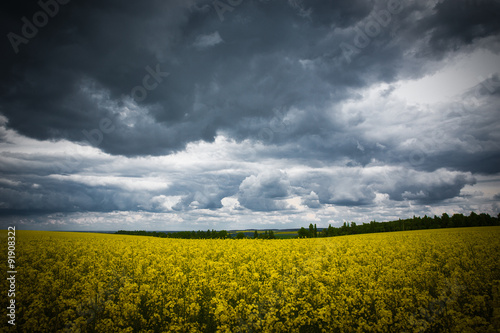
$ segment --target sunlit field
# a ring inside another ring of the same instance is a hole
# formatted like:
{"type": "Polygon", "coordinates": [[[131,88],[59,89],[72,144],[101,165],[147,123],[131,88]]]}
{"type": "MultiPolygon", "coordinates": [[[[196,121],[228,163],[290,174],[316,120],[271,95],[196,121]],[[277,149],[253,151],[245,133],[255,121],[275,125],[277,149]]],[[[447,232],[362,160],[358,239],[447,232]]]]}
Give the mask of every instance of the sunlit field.
{"type": "MultiPolygon", "coordinates": [[[[189,240],[106,234],[16,231],[17,288],[16,293],[16,327],[1,326],[3,331],[36,332],[77,331],[88,332],[497,332],[500,328],[500,227],[468,228],[413,231],[310,239],[240,240],[189,240]]],[[[3,321],[6,317],[7,298],[2,297],[3,321]]],[[[2,262],[7,263],[7,249],[0,252],[2,262]]],[[[8,290],[7,280],[2,277],[2,292],[8,290]]],[[[4,230],[1,235],[4,241],[7,235],[4,230]]]]}

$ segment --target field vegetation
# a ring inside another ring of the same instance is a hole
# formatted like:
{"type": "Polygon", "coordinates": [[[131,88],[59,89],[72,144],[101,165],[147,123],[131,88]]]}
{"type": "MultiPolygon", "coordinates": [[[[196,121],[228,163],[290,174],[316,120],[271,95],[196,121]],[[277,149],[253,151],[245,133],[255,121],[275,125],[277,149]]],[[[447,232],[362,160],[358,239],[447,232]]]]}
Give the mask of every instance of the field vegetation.
{"type": "MultiPolygon", "coordinates": [[[[500,328],[500,227],[477,227],[383,233],[321,238],[267,240],[263,239],[178,239],[109,234],[26,231],[17,231],[17,302],[16,325],[10,331],[26,332],[326,332],[497,332],[500,328]]],[[[8,290],[7,280],[2,278],[2,290],[8,290]]],[[[5,318],[6,298],[1,298],[5,318]]],[[[1,331],[9,331],[7,324],[1,331]]],[[[0,235],[6,239],[6,231],[0,235]]]]}

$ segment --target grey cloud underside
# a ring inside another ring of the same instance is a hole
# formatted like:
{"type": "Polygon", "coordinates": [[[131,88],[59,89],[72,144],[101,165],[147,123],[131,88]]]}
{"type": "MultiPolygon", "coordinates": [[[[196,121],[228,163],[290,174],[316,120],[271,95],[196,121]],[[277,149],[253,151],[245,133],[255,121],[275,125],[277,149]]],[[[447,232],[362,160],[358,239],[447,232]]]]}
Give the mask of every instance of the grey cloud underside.
{"type": "Polygon", "coordinates": [[[274,172],[268,172],[255,176],[249,176],[243,181],[239,187],[238,198],[239,202],[245,207],[257,211],[267,211],[284,210],[288,208],[286,203],[278,200],[281,198],[287,198],[290,193],[290,183],[287,176],[282,172],[276,171],[274,172]]]}
{"type": "MultiPolygon", "coordinates": [[[[363,168],[359,167],[326,169],[313,169],[290,175],[283,171],[271,170],[249,175],[245,172],[223,173],[206,172],[198,174],[186,173],[170,177],[171,181],[168,186],[156,188],[149,185],[139,187],[141,179],[133,176],[134,172],[139,176],[141,172],[135,171],[135,167],[128,167],[114,174],[121,178],[117,181],[103,180],[99,175],[83,177],[75,174],[42,176],[29,174],[29,167],[18,164],[18,173],[3,174],[5,178],[0,179],[0,189],[1,215],[18,215],[63,212],[67,213],[84,211],[107,212],[124,210],[158,212],[187,212],[200,209],[217,210],[222,208],[222,199],[226,197],[234,197],[238,199],[242,209],[261,212],[284,211],[294,212],[297,208],[285,201],[293,197],[301,197],[303,204],[312,209],[320,208],[324,205],[349,206],[373,206],[377,194],[386,194],[393,202],[410,200],[420,204],[433,204],[457,197],[464,186],[476,184],[476,180],[470,173],[452,172],[442,169],[432,172],[416,171],[400,167],[375,167],[363,168]],[[168,208],[162,205],[164,196],[179,198],[168,208]]],[[[87,169],[96,171],[106,165],[105,161],[94,161],[94,166],[87,169]]],[[[161,173],[161,166],[156,166],[149,170],[151,175],[161,173]]],[[[172,171],[166,170],[164,174],[172,174],[172,171]]]]}
{"type": "Polygon", "coordinates": [[[115,189],[107,187],[91,187],[76,183],[26,177],[21,184],[2,184],[0,191],[0,200],[2,203],[2,208],[1,213],[5,215],[18,215],[63,212],[95,211],[102,212],[127,209],[139,210],[140,195],[132,193],[121,193],[115,189]]]}
{"type": "MultiPolygon", "coordinates": [[[[126,190],[116,185],[98,185],[69,177],[84,171],[97,176],[110,166],[87,157],[60,160],[41,154],[3,152],[0,156],[0,180],[0,215],[87,211],[106,212],[129,210],[188,212],[194,210],[222,210],[222,198],[231,197],[239,201],[238,211],[292,212],[298,209],[288,200],[299,196],[302,204],[314,210],[329,205],[349,207],[371,207],[383,195],[396,202],[411,201],[423,205],[443,202],[460,196],[462,188],[476,183],[475,175],[500,173],[499,120],[500,78],[496,75],[464,94],[458,105],[441,105],[428,112],[389,102],[371,105],[355,104],[365,98],[360,91],[381,83],[390,86],[379,94],[386,100],[393,100],[394,82],[433,74],[437,61],[472,51],[477,45],[493,50],[500,41],[499,1],[441,1],[433,7],[430,3],[415,1],[403,2],[365,47],[356,46],[356,40],[381,11],[388,11],[388,1],[245,1],[220,16],[211,1],[74,1],[60,7],[59,13],[15,54],[7,38],[3,38],[0,59],[0,114],[8,119],[0,134],[0,142],[8,143],[7,129],[37,140],[88,142],[114,157],[121,155],[131,158],[171,155],[200,140],[212,143],[219,134],[238,143],[261,146],[248,151],[233,152],[233,158],[251,165],[230,173],[206,171],[171,176],[171,183],[163,189],[126,190]],[[279,160],[309,168],[307,172],[293,174],[280,171],[279,160]],[[135,98],[134,87],[144,87],[144,76],[150,75],[146,83],[155,85],[143,100],[135,98]],[[339,45],[347,42],[356,52],[346,54],[339,45]],[[269,163],[269,171],[251,169],[258,163],[269,163]],[[164,197],[180,198],[166,209],[164,197]],[[388,168],[371,173],[363,171],[379,166],[388,168]],[[166,73],[154,79],[150,70],[166,73]],[[104,119],[109,130],[97,130],[104,119]],[[382,115],[393,114],[396,120],[382,115]]],[[[21,19],[41,10],[35,2],[9,2],[0,15],[2,34],[21,31],[21,19]]],[[[127,170],[131,178],[144,175],[143,170],[127,170]]],[[[154,167],[146,173],[162,173],[161,168],[154,167]]]]}
{"type": "MultiPolygon", "coordinates": [[[[186,143],[198,140],[211,141],[217,133],[223,132],[239,139],[264,137],[262,130],[273,118],[273,108],[284,107],[285,114],[293,107],[307,110],[309,122],[299,121],[295,130],[281,135],[281,141],[309,142],[310,137],[318,134],[318,128],[326,133],[339,131],[335,125],[321,120],[326,105],[350,98],[349,88],[358,88],[380,81],[390,82],[402,76],[422,76],[421,63],[427,58],[452,52],[476,39],[497,34],[500,26],[491,14],[498,11],[498,2],[488,1],[474,7],[471,13],[450,1],[437,5],[432,13],[416,22],[411,18],[421,11],[430,11],[424,5],[410,4],[403,8],[369,45],[347,63],[339,44],[344,41],[351,43],[355,35],[354,26],[362,26],[371,19],[370,15],[385,8],[387,3],[304,1],[293,2],[271,1],[267,2],[247,1],[224,14],[225,21],[220,21],[215,9],[207,3],[190,4],[177,1],[140,3],[105,1],[83,3],[73,2],[60,8],[60,13],[26,45],[21,44],[19,56],[7,51],[2,56],[2,112],[9,120],[9,126],[25,135],[39,139],[68,139],[74,141],[86,141],[83,131],[98,128],[102,117],[113,120],[114,131],[106,134],[99,147],[109,153],[126,155],[163,154],[182,149],[186,143]],[[146,66],[153,68],[158,65],[168,76],[140,102],[134,112],[129,111],[132,88],[142,84],[146,66]],[[214,46],[198,49],[193,46],[198,37],[217,32],[223,41],[214,46]],[[409,57],[404,54],[415,45],[415,39],[428,34],[430,41],[421,55],[409,57]],[[310,66],[301,65],[304,60],[310,62],[310,66]],[[456,15],[448,14],[451,7],[456,15]]],[[[28,16],[37,8],[11,8],[8,30],[19,31],[21,23],[11,18],[22,13],[28,16]]]]}

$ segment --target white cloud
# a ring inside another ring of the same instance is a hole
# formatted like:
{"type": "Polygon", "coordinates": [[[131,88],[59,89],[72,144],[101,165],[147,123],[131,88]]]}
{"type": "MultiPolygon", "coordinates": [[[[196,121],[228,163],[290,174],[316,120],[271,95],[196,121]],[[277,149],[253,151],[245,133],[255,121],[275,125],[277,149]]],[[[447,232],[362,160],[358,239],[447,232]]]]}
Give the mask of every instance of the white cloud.
{"type": "Polygon", "coordinates": [[[218,44],[223,42],[223,41],[218,31],[213,32],[215,33],[205,35],[201,35],[197,37],[193,44],[194,47],[201,49],[212,47],[218,44]]]}
{"type": "MultiPolygon", "coordinates": [[[[496,5],[486,2],[474,9],[484,22],[461,20],[469,15],[447,0],[434,4],[411,1],[379,31],[370,33],[368,45],[358,47],[348,62],[339,45],[343,42],[354,44],[361,36],[355,26],[364,29],[386,2],[310,2],[304,7],[298,3],[269,3],[249,2],[235,13],[226,13],[223,25],[205,6],[187,7],[186,3],[132,3],[106,13],[106,22],[81,19],[70,32],[71,39],[89,42],[69,49],[47,35],[36,37],[40,52],[32,52],[29,57],[4,57],[6,69],[1,79],[7,89],[0,99],[0,222],[17,221],[24,227],[79,229],[136,229],[163,230],[298,227],[313,221],[319,226],[346,221],[390,220],[415,215],[476,211],[496,214],[499,208],[500,123],[498,76],[485,91],[477,81],[500,71],[498,25],[487,11],[496,5]],[[104,134],[97,147],[84,143],[86,131],[99,129],[102,119],[112,119],[114,130],[104,134]],[[128,29],[127,38],[109,39],[113,34],[89,34],[84,22],[92,22],[94,32],[112,27],[115,20],[128,29]],[[65,53],[43,52],[64,47],[65,53]],[[79,58],[79,67],[66,59],[79,58]],[[143,92],[141,102],[133,92],[143,92]]],[[[95,16],[94,9],[86,8],[81,15],[95,16]]]]}
{"type": "Polygon", "coordinates": [[[120,188],[129,191],[153,191],[166,190],[169,186],[164,179],[141,176],[137,177],[125,177],[105,175],[88,175],[77,174],[73,175],[51,175],[48,177],[63,181],[68,181],[77,182],[94,187],[97,186],[111,187],[120,188]]]}
{"type": "Polygon", "coordinates": [[[405,100],[411,104],[432,104],[442,102],[450,102],[488,77],[500,72],[500,54],[495,54],[488,50],[482,49],[478,49],[469,54],[460,54],[452,58],[444,59],[438,71],[416,80],[407,80],[401,81],[396,84],[397,87],[392,94],[405,100]]]}

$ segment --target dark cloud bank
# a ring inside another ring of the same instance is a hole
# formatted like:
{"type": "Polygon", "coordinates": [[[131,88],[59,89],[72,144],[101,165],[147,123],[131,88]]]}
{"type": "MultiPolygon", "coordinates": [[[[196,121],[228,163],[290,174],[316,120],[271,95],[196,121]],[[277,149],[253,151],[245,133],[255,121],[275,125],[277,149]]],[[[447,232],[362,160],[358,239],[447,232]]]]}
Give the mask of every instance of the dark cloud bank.
{"type": "Polygon", "coordinates": [[[0,21],[3,36],[0,71],[0,112],[2,119],[0,162],[0,213],[5,223],[22,219],[36,223],[52,219],[50,214],[94,214],[120,211],[162,213],[181,219],[187,228],[196,228],[189,222],[216,219],[222,224],[273,212],[278,216],[297,215],[286,223],[299,225],[309,211],[326,224],[329,208],[337,221],[343,218],[337,209],[347,209],[349,217],[360,218],[370,209],[381,218],[393,216],[384,209],[397,209],[404,203],[423,213],[446,204],[453,210],[474,209],[498,210],[498,196],[482,193],[467,201],[463,191],[483,178],[493,182],[500,172],[499,118],[499,68],[490,67],[488,77],[471,77],[469,87],[451,102],[414,106],[394,95],[401,82],[417,80],[438,72],[450,60],[484,51],[497,56],[500,49],[500,2],[496,1],[281,1],[66,1],[38,1],[20,1],[4,3],[0,21]],[[175,161],[190,161],[190,151],[202,155],[205,148],[212,152],[198,162],[175,167],[175,161]],[[165,186],[148,187],[146,179],[165,181],[165,186]],[[54,145],[55,152],[43,151],[35,147],[54,145]],[[369,95],[377,87],[383,87],[377,96],[369,95]],[[82,147],[78,153],[70,147],[82,147]]]}

